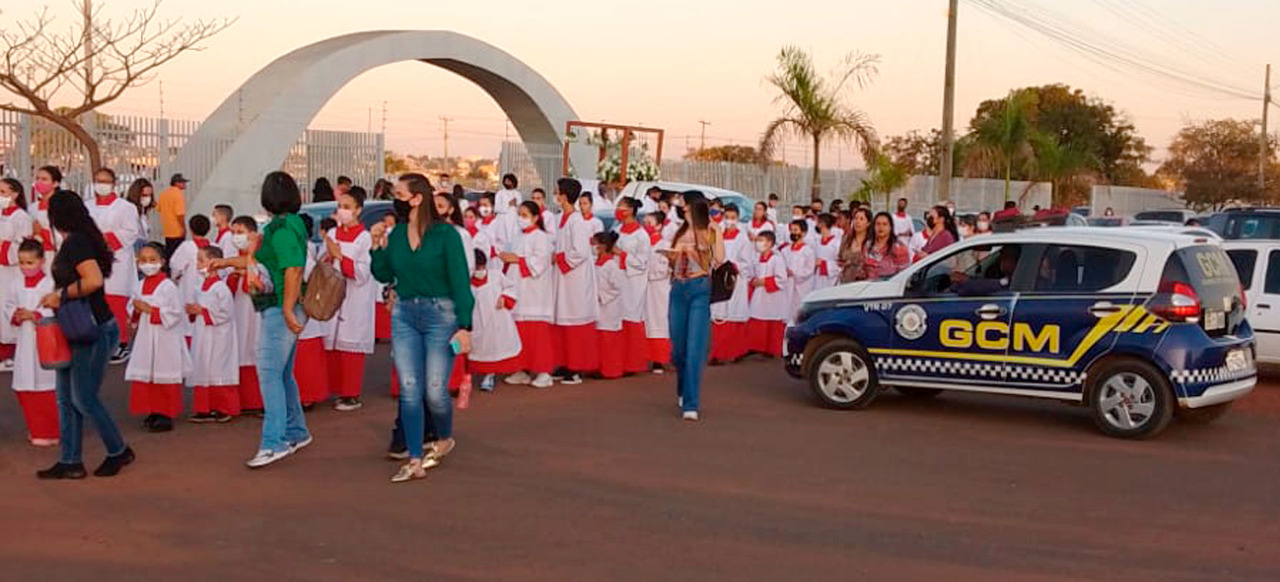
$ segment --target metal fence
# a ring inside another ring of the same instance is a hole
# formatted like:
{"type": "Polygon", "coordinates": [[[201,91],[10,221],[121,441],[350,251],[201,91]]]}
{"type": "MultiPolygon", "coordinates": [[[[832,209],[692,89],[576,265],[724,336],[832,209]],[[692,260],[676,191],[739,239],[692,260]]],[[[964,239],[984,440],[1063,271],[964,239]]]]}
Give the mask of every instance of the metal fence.
{"type": "MultiPolygon", "coordinates": [[[[193,121],[90,113],[85,118],[85,127],[98,140],[104,165],[115,170],[121,184],[127,184],[137,178],[147,178],[160,185],[166,185],[179,152],[199,127],[199,122],[193,121]]],[[[46,120],[16,113],[0,111],[0,174],[29,183],[36,167],[53,164],[63,170],[65,187],[82,192],[91,182],[88,154],[70,133],[46,120]]],[[[383,138],[381,134],[316,130],[306,130],[289,153],[281,166],[301,183],[309,184],[322,175],[333,179],[340,175],[348,175],[357,183],[370,187],[383,173],[383,138]]],[[[193,174],[207,175],[231,141],[227,141],[197,157],[203,167],[187,171],[193,174]]]]}
{"type": "MultiPolygon", "coordinates": [[[[811,200],[812,169],[800,167],[771,167],[766,170],[757,165],[722,162],[699,162],[684,160],[664,160],[661,166],[661,180],[711,186],[736,191],[756,200],[763,200],[771,193],[778,193],[781,205],[806,204],[811,200]]],[[[504,142],[499,160],[499,172],[516,174],[524,191],[539,186],[546,189],[551,185],[544,182],[542,176],[559,176],[562,168],[562,153],[560,148],[525,144],[518,142],[504,142]]],[[[1001,209],[1006,199],[1005,183],[1000,180],[954,178],[951,185],[952,199],[960,213],[973,213],[1001,209]]],[[[893,206],[898,198],[908,198],[910,212],[917,215],[938,202],[937,178],[932,176],[915,176],[903,187],[889,196],[893,206]]],[[[868,172],[862,170],[829,170],[820,170],[820,181],[823,200],[848,199],[861,185],[868,172]]],[[[1009,196],[1028,209],[1038,206],[1048,207],[1051,199],[1051,184],[1013,181],[1008,188],[1009,196]]],[[[882,209],[885,203],[882,195],[871,201],[873,208],[882,209]]]]}

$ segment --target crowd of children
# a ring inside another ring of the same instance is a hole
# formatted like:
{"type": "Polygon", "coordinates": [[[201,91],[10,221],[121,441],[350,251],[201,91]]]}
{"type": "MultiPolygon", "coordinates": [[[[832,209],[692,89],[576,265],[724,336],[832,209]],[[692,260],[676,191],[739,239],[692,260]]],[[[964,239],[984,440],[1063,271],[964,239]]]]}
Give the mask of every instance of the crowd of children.
{"type": "MultiPolygon", "coordinates": [[[[614,225],[608,231],[592,212],[593,199],[571,178],[557,183],[552,213],[544,190],[534,189],[526,201],[511,175],[500,192],[483,194],[473,207],[447,193],[436,194],[437,214],[458,226],[471,265],[471,288],[476,299],[471,353],[460,357],[450,387],[462,391],[459,407],[464,407],[473,380],[487,392],[499,381],[545,388],[556,382],[578,384],[586,374],[608,379],[643,372],[662,373],[670,358],[667,314],[670,268],[665,252],[684,218],[682,195],[653,189],[642,200],[624,197],[615,202],[614,225]]],[[[128,362],[129,409],[150,431],[171,431],[184,409],[184,387],[192,392],[191,423],[221,423],[262,408],[254,362],[260,322],[253,295],[270,290],[271,281],[259,266],[223,271],[208,268],[211,261],[233,256],[250,256],[257,222],[225,205],[187,220],[190,237],[166,257],[163,244],[140,242],[135,210],[114,193],[114,176],[100,171],[91,208],[119,265],[107,283],[108,300],[128,337],[116,359],[128,362]]],[[[741,272],[730,300],[712,305],[711,363],[732,362],[752,354],[780,355],[785,324],[807,292],[836,283],[835,255],[842,234],[831,215],[814,212],[780,226],[770,205],[758,203],[747,220],[738,207],[712,200],[711,218],[725,240],[727,258],[741,272]]],[[[308,254],[304,277],[325,263],[347,278],[347,292],[337,315],[328,321],[309,320],[299,337],[296,371],[302,404],[308,409],[332,399],[338,411],[361,408],[367,358],[379,340],[387,340],[395,293],[371,277],[371,238],[362,221],[364,190],[355,187],[338,193],[334,215],[308,228],[320,230],[308,254]]],[[[53,373],[38,366],[35,325],[52,314],[38,308],[39,299],[53,288],[44,257],[56,247],[56,238],[29,215],[21,183],[11,179],[0,181],[0,299],[4,309],[0,339],[13,363],[12,386],[24,411],[31,443],[42,446],[57,444],[58,432],[53,373]]],[[[61,178],[42,168],[33,192],[46,197],[47,183],[61,178]]]]}

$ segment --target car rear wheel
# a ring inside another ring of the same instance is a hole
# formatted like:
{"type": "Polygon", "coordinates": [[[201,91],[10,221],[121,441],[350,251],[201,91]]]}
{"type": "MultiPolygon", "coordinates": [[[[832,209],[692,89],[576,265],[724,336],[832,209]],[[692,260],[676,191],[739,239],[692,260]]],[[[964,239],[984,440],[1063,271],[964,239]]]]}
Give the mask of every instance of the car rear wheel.
{"type": "Polygon", "coordinates": [[[840,409],[861,409],[869,405],[879,393],[879,384],[869,356],[858,343],[846,339],[832,340],[815,351],[810,363],[808,376],[811,388],[815,395],[824,406],[840,409]]]}
{"type": "Polygon", "coordinates": [[[1130,360],[1115,360],[1103,364],[1091,375],[1093,382],[1089,392],[1090,404],[1097,427],[1107,435],[1120,438],[1141,439],[1152,437],[1164,430],[1172,418],[1175,404],[1171,388],[1161,373],[1145,362],[1130,360]]]}
{"type": "Polygon", "coordinates": [[[1198,424],[1208,424],[1224,416],[1231,408],[1232,402],[1227,402],[1205,407],[1192,409],[1182,408],[1175,411],[1175,417],[1182,421],[1198,424]]]}

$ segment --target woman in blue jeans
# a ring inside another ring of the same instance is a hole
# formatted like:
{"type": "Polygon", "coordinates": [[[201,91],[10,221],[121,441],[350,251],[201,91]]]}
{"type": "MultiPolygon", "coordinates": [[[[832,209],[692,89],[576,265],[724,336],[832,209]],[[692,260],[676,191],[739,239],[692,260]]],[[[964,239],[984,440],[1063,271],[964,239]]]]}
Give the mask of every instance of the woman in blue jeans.
{"type": "Polygon", "coordinates": [[[83,479],[86,475],[82,460],[82,431],[85,417],[92,421],[103,441],[107,457],[94,473],[98,477],[113,476],[136,459],[132,449],[126,445],[114,421],[98,397],[109,356],[116,348],[120,333],[104,294],[104,281],[111,274],[113,257],[102,234],[90,216],[80,197],[73,192],[59,191],[51,197],[48,208],[51,225],[62,237],[62,244],[53,261],[51,270],[56,291],[42,298],[42,306],[55,309],[72,300],[83,300],[87,302],[98,331],[96,341],[72,344],[71,367],[57,371],[56,392],[59,411],[61,456],[57,464],[36,474],[40,479],[83,479]]]}
{"type": "MultiPolygon", "coordinates": [[[[264,412],[261,438],[257,453],[245,464],[252,469],[264,467],[291,455],[312,443],[313,439],[306,425],[294,372],[297,338],[306,322],[300,301],[307,242],[306,228],[298,213],[301,206],[300,192],[294,179],[287,172],[270,172],[264,179],[260,197],[262,207],[273,216],[260,234],[253,257],[238,257],[210,262],[210,269],[236,268],[247,269],[250,285],[255,287],[259,263],[269,274],[271,290],[255,298],[255,306],[261,306],[261,324],[257,349],[257,370],[264,412]]],[[[265,291],[267,285],[264,280],[259,287],[265,291]]]]}
{"type": "Polygon", "coordinates": [[[724,242],[719,230],[712,227],[709,215],[709,205],[704,195],[697,190],[683,193],[686,219],[674,235],[671,250],[666,251],[672,267],[672,279],[669,301],[668,323],[672,350],[671,361],[677,373],[677,388],[678,402],[685,420],[698,421],[700,409],[700,389],[709,351],[710,321],[710,272],[724,260],[724,242]]]}
{"type": "Polygon", "coordinates": [[[394,203],[400,222],[389,234],[382,222],[373,227],[372,273],[382,283],[395,283],[398,299],[392,313],[392,352],[401,386],[399,401],[401,422],[409,459],[392,478],[393,483],[425,478],[425,470],[439,463],[456,445],[452,432],[452,404],[447,385],[455,354],[469,352],[471,319],[474,303],[470,285],[470,274],[462,240],[454,226],[436,215],[432,186],[421,174],[405,174],[394,186],[394,203]],[[427,452],[424,445],[425,418],[424,399],[437,439],[427,452]]]}

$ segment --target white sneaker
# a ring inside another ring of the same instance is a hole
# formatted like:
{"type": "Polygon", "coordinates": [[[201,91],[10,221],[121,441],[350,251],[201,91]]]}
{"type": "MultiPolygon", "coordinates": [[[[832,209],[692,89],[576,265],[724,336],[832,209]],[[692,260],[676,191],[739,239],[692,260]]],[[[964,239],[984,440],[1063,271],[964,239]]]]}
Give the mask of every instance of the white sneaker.
{"type": "Polygon", "coordinates": [[[313,436],[309,434],[304,440],[295,443],[291,443],[290,448],[292,453],[296,453],[309,445],[314,441],[313,436]]]}
{"type": "Polygon", "coordinates": [[[536,388],[545,388],[550,387],[555,383],[551,375],[547,373],[540,373],[531,383],[531,385],[536,388]]]}
{"type": "Polygon", "coordinates": [[[580,374],[574,373],[564,378],[560,381],[562,385],[575,385],[582,384],[583,380],[580,374]]]}
{"type": "Polygon", "coordinates": [[[699,413],[696,411],[685,411],[682,415],[682,419],[688,421],[699,421],[699,413]]]}
{"type": "Polygon", "coordinates": [[[294,449],[290,448],[279,452],[267,450],[259,450],[254,458],[250,459],[246,464],[251,469],[261,468],[281,460],[291,455],[294,449]]]}
{"type": "MultiPolygon", "coordinates": [[[[513,385],[525,385],[530,384],[533,380],[528,373],[521,371],[509,376],[504,379],[505,383],[513,385]]],[[[540,378],[547,374],[543,374],[538,376],[540,378]]]]}
{"type": "Polygon", "coordinates": [[[683,409],[683,398],[682,396],[678,396],[678,408],[683,409]]]}

